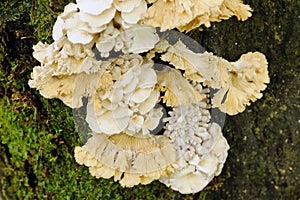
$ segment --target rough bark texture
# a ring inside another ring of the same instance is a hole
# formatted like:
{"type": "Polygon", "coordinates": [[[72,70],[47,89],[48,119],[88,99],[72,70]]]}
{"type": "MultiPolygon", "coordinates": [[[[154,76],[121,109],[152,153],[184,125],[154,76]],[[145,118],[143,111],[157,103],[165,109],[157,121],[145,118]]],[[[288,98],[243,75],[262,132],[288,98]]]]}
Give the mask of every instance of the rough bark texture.
{"type": "Polygon", "coordinates": [[[205,190],[193,195],[182,195],[167,188],[157,181],[147,186],[140,186],[130,189],[124,189],[111,180],[98,180],[91,177],[86,169],[77,165],[72,157],[74,146],[79,144],[78,136],[74,131],[69,109],[65,108],[61,102],[53,100],[45,100],[27,86],[27,82],[32,68],[36,63],[31,55],[31,46],[41,39],[49,39],[53,19],[66,3],[61,1],[20,1],[0,2],[0,29],[1,33],[0,52],[1,71],[0,78],[0,95],[2,99],[0,103],[0,175],[2,192],[7,199],[165,199],[288,199],[295,200],[300,198],[300,182],[299,89],[300,81],[299,74],[300,52],[299,38],[300,32],[300,2],[296,0],[244,0],[254,9],[253,16],[244,22],[238,21],[234,18],[220,23],[213,23],[211,28],[201,31],[193,31],[188,34],[208,50],[229,60],[237,60],[241,54],[251,51],[259,51],[265,54],[269,62],[270,82],[264,94],[263,98],[254,103],[242,113],[232,117],[227,117],[223,131],[231,147],[226,164],[221,175],[213,180],[205,190]]]}
{"type": "Polygon", "coordinates": [[[252,17],[244,23],[233,20],[225,21],[204,32],[202,42],[209,50],[224,58],[235,60],[243,53],[257,50],[265,54],[269,63],[270,83],[264,93],[264,97],[256,102],[242,113],[235,116],[226,118],[224,131],[231,147],[226,165],[222,175],[224,177],[228,174],[229,178],[224,181],[222,188],[218,192],[211,194],[210,198],[220,199],[300,199],[300,163],[299,152],[300,148],[299,125],[299,93],[300,79],[299,75],[300,55],[299,37],[300,33],[299,15],[300,1],[253,1],[247,1],[254,10],[252,17]]]}

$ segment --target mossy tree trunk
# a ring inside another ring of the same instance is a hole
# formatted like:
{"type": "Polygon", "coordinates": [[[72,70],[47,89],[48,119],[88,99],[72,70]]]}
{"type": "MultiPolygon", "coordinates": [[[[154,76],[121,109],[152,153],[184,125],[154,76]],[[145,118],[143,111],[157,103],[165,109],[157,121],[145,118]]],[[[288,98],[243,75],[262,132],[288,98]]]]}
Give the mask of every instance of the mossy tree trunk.
{"type": "Polygon", "coordinates": [[[300,2],[296,0],[267,0],[263,1],[251,0],[244,1],[254,9],[252,17],[243,23],[234,18],[220,23],[213,23],[211,28],[201,31],[193,31],[187,34],[196,40],[209,51],[232,61],[237,60],[241,54],[251,51],[259,51],[265,54],[268,60],[271,81],[264,93],[263,98],[252,104],[242,113],[232,117],[227,116],[223,132],[231,147],[226,164],[221,175],[213,180],[205,190],[197,194],[191,195],[182,195],[167,188],[158,182],[154,182],[148,186],[140,186],[130,189],[124,189],[111,180],[97,180],[90,176],[87,169],[76,164],[72,156],[74,147],[79,141],[71,118],[71,110],[67,108],[60,102],[55,100],[46,100],[39,96],[35,90],[31,90],[27,84],[32,67],[38,64],[31,56],[31,47],[39,40],[50,40],[51,30],[55,17],[68,1],[46,0],[34,1],[1,1],[0,6],[0,29],[1,33],[0,50],[1,73],[0,78],[0,94],[2,98],[0,106],[0,139],[0,177],[4,195],[9,199],[77,199],[198,199],[245,199],[300,199],[300,182],[299,89],[300,81],[299,74],[300,52],[299,38],[300,32],[300,2]]]}

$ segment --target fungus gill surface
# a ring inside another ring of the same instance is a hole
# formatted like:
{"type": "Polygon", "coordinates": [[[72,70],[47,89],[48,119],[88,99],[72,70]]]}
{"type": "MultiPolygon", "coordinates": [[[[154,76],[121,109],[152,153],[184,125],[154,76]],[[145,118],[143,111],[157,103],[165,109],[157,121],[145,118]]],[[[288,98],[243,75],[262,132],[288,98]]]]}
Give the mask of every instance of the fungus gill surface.
{"type": "Polygon", "coordinates": [[[163,176],[167,176],[174,172],[176,165],[174,164],[176,157],[176,153],[170,144],[170,139],[165,136],[155,136],[148,134],[147,136],[139,135],[135,137],[122,133],[109,136],[109,135],[101,133],[93,133],[91,137],[84,146],[75,148],[75,158],[78,163],[89,167],[90,173],[98,178],[109,178],[114,177],[114,181],[119,181],[122,186],[131,187],[140,183],[143,184],[147,184],[163,176]]]}
{"type": "Polygon", "coordinates": [[[218,22],[224,19],[228,19],[232,16],[237,16],[238,19],[243,21],[251,16],[251,9],[249,5],[243,4],[241,0],[214,0],[210,1],[204,0],[158,0],[153,2],[153,3],[147,11],[143,19],[145,24],[156,27],[160,27],[163,31],[165,30],[177,28],[181,31],[189,31],[193,29],[197,28],[202,25],[209,27],[211,22],[218,22]]]}

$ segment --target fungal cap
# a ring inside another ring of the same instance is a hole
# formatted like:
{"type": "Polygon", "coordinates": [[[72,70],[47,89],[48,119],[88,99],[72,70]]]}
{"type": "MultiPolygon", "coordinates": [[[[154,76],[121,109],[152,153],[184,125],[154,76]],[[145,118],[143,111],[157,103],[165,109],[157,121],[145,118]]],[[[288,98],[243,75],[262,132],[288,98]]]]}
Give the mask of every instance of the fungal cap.
{"type": "Polygon", "coordinates": [[[97,178],[109,178],[114,177],[115,181],[119,181],[122,186],[127,187],[131,187],[140,183],[143,184],[147,184],[154,180],[156,180],[163,176],[167,176],[175,170],[175,166],[173,164],[176,158],[175,151],[171,146],[168,138],[164,136],[156,136],[150,135],[137,137],[133,137],[122,133],[110,136],[103,134],[93,134],[92,136],[84,146],[75,148],[75,158],[77,163],[88,166],[91,174],[97,178]]]}
{"type": "Polygon", "coordinates": [[[268,64],[264,55],[258,52],[250,53],[243,54],[238,61],[231,63],[231,71],[229,72],[230,80],[226,87],[221,88],[213,97],[212,102],[213,107],[218,107],[221,111],[225,112],[230,115],[234,115],[245,110],[245,106],[250,105],[250,101],[254,102],[255,101],[263,96],[261,92],[266,88],[266,84],[270,82],[267,68],[268,64]]]}
{"type": "Polygon", "coordinates": [[[190,84],[181,74],[177,69],[169,68],[171,67],[164,66],[162,70],[157,70],[157,77],[158,81],[157,85],[158,89],[166,93],[163,97],[163,101],[167,106],[176,107],[174,106],[184,105],[188,105],[194,102],[200,101],[203,97],[203,96],[194,89],[190,84]]]}

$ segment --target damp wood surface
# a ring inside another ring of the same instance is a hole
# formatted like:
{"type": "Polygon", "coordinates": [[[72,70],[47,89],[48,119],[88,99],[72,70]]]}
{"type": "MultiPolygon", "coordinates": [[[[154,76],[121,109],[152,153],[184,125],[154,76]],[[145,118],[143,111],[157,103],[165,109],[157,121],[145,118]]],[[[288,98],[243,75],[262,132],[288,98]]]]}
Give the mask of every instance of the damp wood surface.
{"type": "Polygon", "coordinates": [[[300,199],[300,171],[299,100],[300,26],[300,2],[296,0],[260,1],[251,0],[243,1],[253,8],[252,17],[242,23],[234,17],[228,20],[212,24],[211,28],[205,28],[201,31],[195,30],[185,34],[196,40],[207,50],[230,61],[235,61],[244,53],[251,51],[259,51],[265,54],[269,63],[270,83],[264,92],[264,96],[238,115],[226,117],[223,132],[231,148],[221,175],[217,177],[199,194],[183,195],[168,188],[157,181],[145,186],[140,185],[132,188],[123,188],[112,180],[96,179],[90,175],[87,168],[76,164],[73,154],[74,147],[81,144],[73,119],[73,111],[58,100],[51,100],[42,98],[35,89],[30,89],[27,83],[33,67],[39,64],[32,56],[32,46],[39,41],[51,42],[51,29],[57,16],[68,2],[61,0],[33,0],[15,1],[0,2],[0,120],[0,176],[1,196],[5,199],[169,199],[180,200],[217,199],[300,199]]]}

